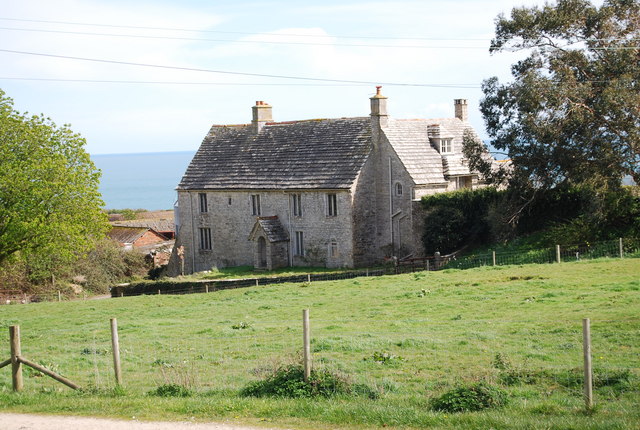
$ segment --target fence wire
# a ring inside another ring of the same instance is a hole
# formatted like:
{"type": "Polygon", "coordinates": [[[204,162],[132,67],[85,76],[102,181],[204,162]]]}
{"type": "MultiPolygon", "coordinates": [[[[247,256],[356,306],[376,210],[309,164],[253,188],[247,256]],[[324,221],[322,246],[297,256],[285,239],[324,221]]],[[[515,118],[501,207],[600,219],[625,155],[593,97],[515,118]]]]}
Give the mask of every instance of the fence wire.
{"type": "MultiPolygon", "coordinates": [[[[582,392],[582,333],[580,321],[544,323],[532,321],[454,319],[445,323],[421,318],[398,320],[382,329],[365,330],[370,321],[354,318],[324,320],[311,318],[311,349],[314,368],[323,368],[346,375],[355,382],[366,384],[381,392],[413,391],[453,385],[460,381],[488,380],[505,385],[540,384],[552,390],[560,389],[579,397],[582,392]]],[[[120,351],[124,386],[130,391],[144,393],[164,384],[179,384],[199,392],[216,391],[239,391],[250,382],[264,378],[280,366],[301,362],[302,340],[302,318],[273,321],[236,321],[232,322],[176,324],[159,319],[154,323],[119,321],[120,351]]],[[[43,329],[31,328],[22,330],[22,355],[90,390],[106,390],[115,387],[109,320],[66,329],[43,329]]],[[[640,320],[595,322],[592,328],[592,348],[595,387],[614,390],[627,386],[638,378],[640,358],[637,333],[620,335],[619,327],[640,324],[640,320]]],[[[63,389],[60,384],[25,366],[25,388],[29,390],[53,391],[63,389]]],[[[3,368],[0,372],[0,386],[11,387],[11,372],[3,368]]],[[[1,343],[8,346],[7,330],[2,330],[1,343]]]]}

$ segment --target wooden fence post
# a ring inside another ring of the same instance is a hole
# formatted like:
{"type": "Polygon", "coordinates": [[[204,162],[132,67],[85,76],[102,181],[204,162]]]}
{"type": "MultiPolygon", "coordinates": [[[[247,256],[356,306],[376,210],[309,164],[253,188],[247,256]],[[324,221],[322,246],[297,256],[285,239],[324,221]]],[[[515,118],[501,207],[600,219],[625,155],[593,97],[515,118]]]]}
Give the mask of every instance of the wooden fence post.
{"type": "Polygon", "coordinates": [[[584,390],[585,406],[587,410],[591,410],[593,407],[592,375],[591,345],[590,328],[590,319],[586,317],[583,321],[583,344],[584,366],[584,390]]]}
{"type": "Polygon", "coordinates": [[[48,369],[47,368],[29,360],[23,357],[20,357],[20,361],[26,365],[38,371],[71,388],[76,390],[80,389],[80,387],[68,379],[48,369]]]}
{"type": "Polygon", "coordinates": [[[61,302],[62,297],[61,296],[61,292],[62,291],[58,290],[58,302],[61,302]]]}
{"type": "Polygon", "coordinates": [[[311,370],[311,359],[310,336],[309,309],[303,309],[303,339],[304,347],[303,351],[304,371],[304,381],[307,382],[309,381],[311,370]]]}
{"type": "Polygon", "coordinates": [[[622,258],[624,257],[623,240],[622,238],[619,238],[619,254],[620,258],[622,258]]]}
{"type": "Polygon", "coordinates": [[[307,282],[310,283],[311,283],[311,275],[309,274],[307,274],[307,282]]]}
{"type": "Polygon", "coordinates": [[[10,336],[10,347],[12,370],[12,380],[13,390],[17,392],[21,391],[23,389],[23,385],[22,364],[20,360],[21,351],[20,330],[19,325],[9,326],[10,336]]]}
{"type": "Polygon", "coordinates": [[[492,265],[495,266],[496,266],[496,252],[494,249],[492,252],[492,265]]]}
{"type": "Polygon", "coordinates": [[[114,366],[115,376],[116,381],[117,385],[122,385],[122,378],[120,358],[119,341],[117,323],[117,318],[111,318],[110,320],[111,326],[112,346],[114,366]]]}
{"type": "Polygon", "coordinates": [[[561,256],[560,245],[556,245],[556,261],[557,263],[561,263],[561,256]]]}

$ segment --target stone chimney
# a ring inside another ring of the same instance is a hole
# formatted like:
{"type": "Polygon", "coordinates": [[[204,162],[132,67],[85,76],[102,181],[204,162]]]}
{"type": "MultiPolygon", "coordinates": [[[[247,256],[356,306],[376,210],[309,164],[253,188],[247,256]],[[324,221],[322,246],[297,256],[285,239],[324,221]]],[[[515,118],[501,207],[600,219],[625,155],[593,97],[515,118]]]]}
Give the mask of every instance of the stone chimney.
{"type": "Polygon", "coordinates": [[[381,86],[376,86],[376,95],[370,98],[371,104],[371,118],[373,123],[377,124],[381,127],[385,127],[388,125],[387,98],[381,94],[381,86]]]}
{"type": "Polygon", "coordinates": [[[468,109],[467,100],[465,99],[454,99],[455,117],[459,119],[464,122],[468,122],[468,109]]]}
{"type": "Polygon", "coordinates": [[[255,134],[259,133],[263,126],[268,122],[272,122],[272,106],[268,104],[263,101],[256,101],[256,105],[252,107],[252,124],[255,134]]]}

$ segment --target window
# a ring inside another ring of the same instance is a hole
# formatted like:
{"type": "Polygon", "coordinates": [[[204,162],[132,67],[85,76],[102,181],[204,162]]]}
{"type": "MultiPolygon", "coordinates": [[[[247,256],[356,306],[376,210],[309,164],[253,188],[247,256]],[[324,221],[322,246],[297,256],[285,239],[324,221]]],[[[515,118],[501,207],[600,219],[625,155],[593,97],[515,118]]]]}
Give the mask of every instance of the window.
{"type": "Polygon", "coordinates": [[[302,209],[301,194],[292,194],[291,196],[292,204],[291,202],[292,208],[293,216],[301,217],[302,215],[302,209]]]}
{"type": "Polygon", "coordinates": [[[199,193],[199,203],[200,211],[201,213],[205,213],[208,212],[207,198],[207,194],[205,193],[199,193]]]}
{"type": "Polygon", "coordinates": [[[304,256],[304,239],[303,232],[301,231],[296,231],[295,233],[294,254],[295,255],[300,256],[304,256]]]}
{"type": "Polygon", "coordinates": [[[448,138],[450,139],[441,139],[440,142],[440,152],[443,153],[451,153],[453,152],[453,148],[452,139],[448,138]]]}
{"type": "Polygon", "coordinates": [[[258,216],[262,215],[261,214],[260,195],[251,195],[252,215],[258,216]]]}
{"type": "Polygon", "coordinates": [[[329,256],[330,258],[334,258],[338,257],[338,244],[336,240],[334,239],[332,239],[329,244],[329,256]]]}
{"type": "Polygon", "coordinates": [[[395,191],[397,196],[402,196],[403,192],[403,187],[401,183],[396,183],[396,187],[395,191]]]}
{"type": "Polygon", "coordinates": [[[209,228],[199,228],[200,242],[200,250],[211,250],[212,248],[211,233],[211,229],[209,228]]]}
{"type": "Polygon", "coordinates": [[[337,195],[333,193],[329,193],[331,194],[327,194],[327,215],[330,216],[337,216],[338,212],[337,211],[337,195]]]}

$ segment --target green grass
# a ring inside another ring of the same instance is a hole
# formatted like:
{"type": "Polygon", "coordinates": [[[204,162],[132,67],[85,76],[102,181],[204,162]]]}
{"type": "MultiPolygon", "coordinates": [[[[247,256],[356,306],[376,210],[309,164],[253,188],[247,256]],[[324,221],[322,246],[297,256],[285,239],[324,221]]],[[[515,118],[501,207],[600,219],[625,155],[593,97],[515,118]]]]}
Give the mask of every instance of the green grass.
{"type": "Polygon", "coordinates": [[[623,429],[640,427],[638,358],[640,353],[640,259],[606,259],[558,264],[492,267],[297,284],[285,284],[180,296],[161,295],[76,302],[46,303],[0,307],[0,355],[0,362],[8,357],[8,325],[21,325],[23,355],[63,374],[86,389],[76,393],[35,372],[25,373],[25,392],[12,394],[9,368],[0,369],[0,411],[72,414],[178,420],[228,420],[260,425],[303,428],[512,428],[623,429]],[[343,396],[316,399],[248,398],[239,395],[241,388],[268,375],[275,367],[298,361],[302,344],[302,311],[310,308],[314,365],[345,375],[353,382],[374,387],[380,395],[377,399],[343,396]],[[462,384],[471,384],[484,381],[507,391],[510,400],[506,407],[471,413],[447,414],[429,409],[430,400],[462,384]],[[578,368],[582,359],[582,318],[591,318],[594,365],[599,383],[595,390],[596,411],[585,413],[578,368]],[[124,390],[114,390],[108,319],[113,317],[118,318],[123,364],[124,390]],[[182,385],[194,391],[190,397],[159,397],[146,394],[168,383],[182,385]]]}
{"type": "Polygon", "coordinates": [[[256,269],[252,266],[237,266],[239,267],[215,268],[209,271],[199,273],[192,275],[188,275],[178,278],[186,280],[207,279],[231,279],[246,278],[265,277],[292,276],[304,274],[331,273],[338,273],[352,271],[354,269],[327,268],[323,267],[291,267],[281,268],[270,271],[256,269]]]}

